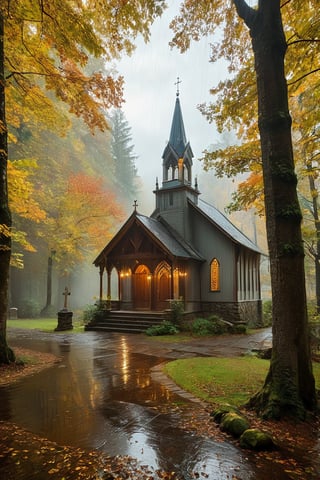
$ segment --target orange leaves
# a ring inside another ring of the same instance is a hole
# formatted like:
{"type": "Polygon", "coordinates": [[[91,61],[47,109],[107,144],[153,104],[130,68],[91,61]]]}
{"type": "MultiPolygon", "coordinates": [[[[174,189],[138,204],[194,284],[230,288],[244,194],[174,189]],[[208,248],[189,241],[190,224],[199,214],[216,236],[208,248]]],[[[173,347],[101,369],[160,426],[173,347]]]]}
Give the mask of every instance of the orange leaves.
{"type": "Polygon", "coordinates": [[[49,219],[45,235],[50,232],[49,236],[56,251],[56,262],[63,261],[64,267],[68,269],[83,261],[88,253],[92,258],[113,234],[116,223],[123,219],[123,213],[113,193],[104,187],[102,179],[94,177],[84,173],[77,173],[69,176],[64,193],[60,197],[55,215],[49,219]]]}
{"type": "Polygon", "coordinates": [[[20,478],[22,472],[25,479],[30,471],[30,478],[36,478],[38,472],[42,472],[42,476],[55,480],[75,479],[80,480],[124,479],[139,480],[183,480],[177,472],[167,472],[153,469],[141,464],[133,458],[128,456],[120,456],[110,457],[97,451],[87,451],[77,448],[62,446],[21,429],[17,426],[8,422],[0,422],[0,472],[1,478],[20,478]]]}

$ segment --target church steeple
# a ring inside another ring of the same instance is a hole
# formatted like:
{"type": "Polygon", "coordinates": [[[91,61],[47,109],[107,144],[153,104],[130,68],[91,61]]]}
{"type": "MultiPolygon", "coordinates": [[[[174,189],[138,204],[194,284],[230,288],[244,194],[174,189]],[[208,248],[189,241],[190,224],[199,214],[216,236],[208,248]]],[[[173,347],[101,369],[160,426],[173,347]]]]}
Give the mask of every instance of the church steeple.
{"type": "Polygon", "coordinates": [[[176,99],[170,133],[169,141],[163,153],[163,188],[165,183],[166,182],[176,180],[181,183],[191,185],[192,179],[192,163],[193,153],[190,145],[187,141],[185,131],[180,102],[179,93],[179,85],[180,81],[179,77],[176,83],[177,87],[176,99]]]}
{"type": "Polygon", "coordinates": [[[162,156],[163,162],[163,178],[162,185],[159,189],[159,184],[157,178],[155,192],[156,203],[156,207],[152,215],[153,218],[160,218],[178,232],[182,237],[187,239],[191,237],[192,233],[190,229],[189,214],[189,203],[198,204],[198,197],[200,193],[198,189],[197,179],[192,187],[192,163],[193,153],[186,136],[180,102],[179,93],[179,77],[176,83],[177,90],[169,140],[165,148],[162,156]]]}
{"type": "Polygon", "coordinates": [[[169,140],[169,143],[171,146],[179,156],[179,157],[183,157],[184,152],[187,144],[185,131],[180,102],[178,94],[177,94],[171,128],[169,140]]]}

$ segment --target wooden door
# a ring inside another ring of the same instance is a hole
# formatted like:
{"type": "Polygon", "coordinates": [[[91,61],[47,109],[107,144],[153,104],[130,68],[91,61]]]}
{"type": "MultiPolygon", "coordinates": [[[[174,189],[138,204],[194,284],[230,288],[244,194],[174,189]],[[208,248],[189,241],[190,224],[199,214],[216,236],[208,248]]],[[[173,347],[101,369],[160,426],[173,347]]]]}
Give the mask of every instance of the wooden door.
{"type": "Polygon", "coordinates": [[[171,291],[170,280],[171,280],[168,272],[164,271],[163,270],[160,274],[159,272],[158,281],[158,296],[157,309],[160,310],[164,310],[168,308],[169,308],[169,303],[168,301],[171,297],[171,291]]]}
{"type": "Polygon", "coordinates": [[[133,276],[134,280],[134,285],[133,283],[134,291],[134,296],[133,301],[135,309],[140,309],[151,310],[151,277],[149,269],[144,265],[140,265],[137,269],[133,276]]]}

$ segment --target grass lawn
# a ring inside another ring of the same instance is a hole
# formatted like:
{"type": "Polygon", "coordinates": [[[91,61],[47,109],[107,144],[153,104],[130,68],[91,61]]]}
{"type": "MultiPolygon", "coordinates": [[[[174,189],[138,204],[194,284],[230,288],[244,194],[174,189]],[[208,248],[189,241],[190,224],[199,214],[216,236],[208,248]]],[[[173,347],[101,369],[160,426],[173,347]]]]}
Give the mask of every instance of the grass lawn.
{"type": "Polygon", "coordinates": [[[170,344],[171,343],[182,343],[187,342],[197,337],[193,336],[189,333],[183,333],[179,332],[179,333],[172,335],[168,335],[148,336],[149,340],[157,342],[166,343],[170,344]]]}
{"type": "MultiPolygon", "coordinates": [[[[238,406],[243,404],[262,386],[269,367],[269,361],[253,357],[246,357],[230,358],[200,357],[177,360],[167,363],[164,368],[165,373],[173,379],[179,386],[195,395],[197,397],[214,404],[229,403],[238,406]]],[[[320,386],[320,363],[314,363],[314,373],[316,380],[316,385],[319,390],[320,386]]]]}
{"type": "MultiPolygon", "coordinates": [[[[53,332],[57,326],[58,322],[57,318],[39,318],[37,319],[9,319],[7,322],[7,326],[12,328],[35,329],[46,332],[53,332]]],[[[84,327],[79,320],[73,320],[73,330],[69,330],[69,332],[84,332],[84,327]]]]}

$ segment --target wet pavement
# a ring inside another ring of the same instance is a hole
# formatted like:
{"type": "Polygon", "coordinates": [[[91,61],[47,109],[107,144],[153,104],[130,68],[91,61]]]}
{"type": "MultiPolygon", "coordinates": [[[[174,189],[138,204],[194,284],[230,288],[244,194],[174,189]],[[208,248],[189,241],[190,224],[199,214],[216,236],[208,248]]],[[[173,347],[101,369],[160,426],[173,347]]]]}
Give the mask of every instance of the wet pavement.
{"type": "MultiPolygon", "coordinates": [[[[68,445],[88,449],[97,449],[110,455],[127,455],[137,458],[141,464],[167,471],[175,471],[186,480],[198,477],[213,479],[276,480],[295,478],[280,463],[274,463],[271,457],[262,460],[252,453],[238,448],[235,442],[198,435],[181,428],[181,405],[186,413],[202,408],[201,404],[178,388],[161,374],[159,364],[172,359],[199,356],[223,356],[240,355],[252,348],[270,345],[271,337],[270,329],[251,336],[231,336],[192,340],[187,343],[164,343],[142,335],[88,332],[82,334],[66,333],[42,333],[37,331],[10,329],[8,335],[10,345],[54,354],[62,358],[61,362],[35,375],[27,377],[12,385],[0,388],[0,420],[10,421],[31,432],[63,445],[68,445]]],[[[302,459],[305,468],[320,473],[318,456],[319,440],[311,459],[311,454],[302,459]]]]}

